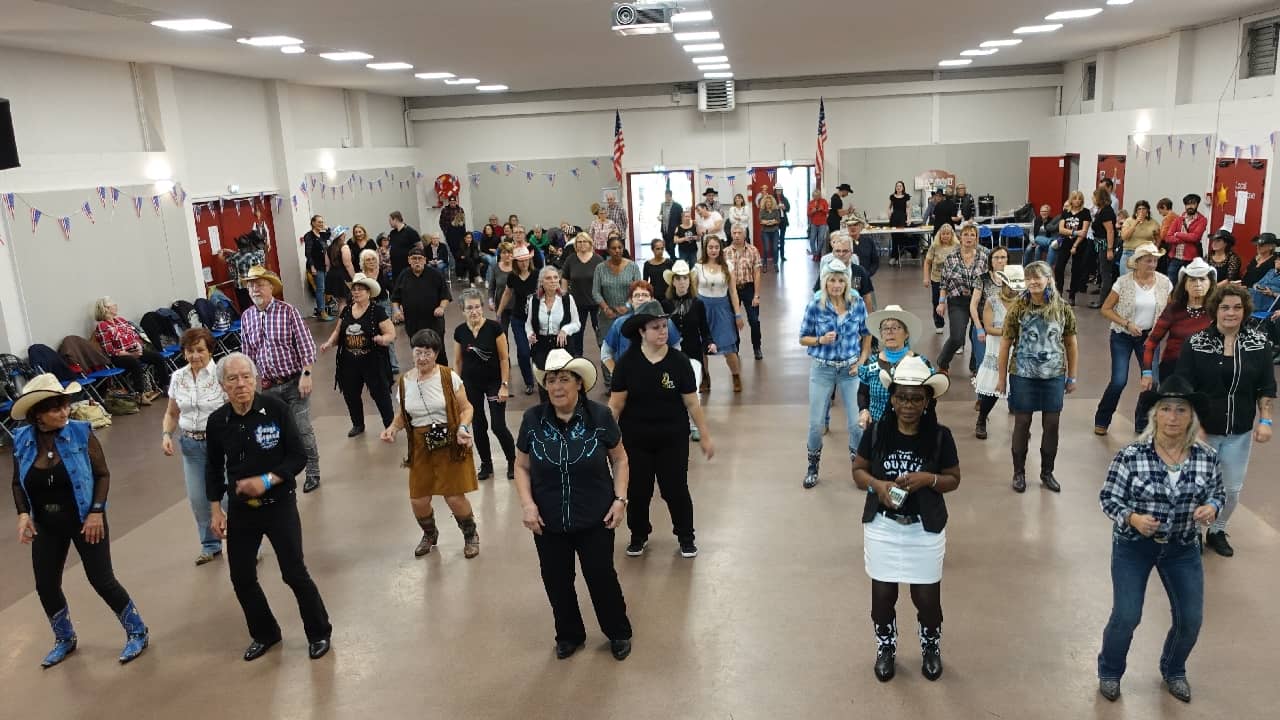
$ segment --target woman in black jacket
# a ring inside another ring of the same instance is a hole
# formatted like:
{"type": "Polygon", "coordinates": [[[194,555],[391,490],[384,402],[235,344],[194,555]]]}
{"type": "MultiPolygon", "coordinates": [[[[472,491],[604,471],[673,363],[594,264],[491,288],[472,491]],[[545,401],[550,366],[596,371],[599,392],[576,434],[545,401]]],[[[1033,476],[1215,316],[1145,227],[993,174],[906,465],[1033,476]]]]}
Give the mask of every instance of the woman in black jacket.
{"type": "Polygon", "coordinates": [[[943,670],[940,651],[942,617],[940,587],[946,539],[947,510],[943,494],[958,489],[961,477],[955,442],[949,429],[937,423],[936,400],[950,388],[947,376],[934,371],[922,357],[905,357],[891,372],[882,371],[880,382],[890,390],[889,407],[879,422],[863,436],[853,463],[853,478],[858,488],[867,492],[863,515],[865,568],[872,581],[872,616],[878,647],[874,673],[882,683],[894,677],[897,633],[895,608],[899,583],[909,583],[920,626],[919,635],[923,659],[921,672],[931,681],[939,678],[943,670]]]}
{"type": "Polygon", "coordinates": [[[1263,330],[1247,325],[1252,310],[1251,295],[1241,285],[1219,285],[1209,296],[1204,308],[1215,323],[1188,339],[1180,352],[1176,372],[1208,397],[1206,410],[1200,418],[1206,442],[1217,451],[1226,492],[1226,503],[1206,535],[1205,544],[1222,556],[1231,557],[1235,552],[1227,540],[1226,527],[1231,515],[1238,504],[1249,462],[1253,442],[1266,443],[1272,436],[1272,408],[1277,388],[1272,362],[1273,346],[1263,330]]]}
{"type": "MultiPolygon", "coordinates": [[[[703,303],[697,296],[696,283],[690,267],[684,260],[677,260],[669,270],[664,271],[663,276],[667,284],[666,301],[670,319],[680,333],[682,350],[695,364],[695,375],[700,375],[700,392],[707,393],[711,387],[707,369],[707,356],[715,350],[703,303]]],[[[700,433],[691,420],[690,435],[692,441],[700,441],[700,433]]]]}

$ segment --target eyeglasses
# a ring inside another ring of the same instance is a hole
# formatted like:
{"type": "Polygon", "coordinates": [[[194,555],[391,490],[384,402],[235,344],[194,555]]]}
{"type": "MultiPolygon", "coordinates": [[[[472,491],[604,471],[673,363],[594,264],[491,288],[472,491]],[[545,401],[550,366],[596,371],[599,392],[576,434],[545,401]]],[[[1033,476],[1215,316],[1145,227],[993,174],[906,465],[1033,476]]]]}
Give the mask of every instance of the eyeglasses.
{"type": "Polygon", "coordinates": [[[922,406],[927,403],[927,396],[922,394],[896,394],[892,397],[899,404],[903,405],[922,406]]]}

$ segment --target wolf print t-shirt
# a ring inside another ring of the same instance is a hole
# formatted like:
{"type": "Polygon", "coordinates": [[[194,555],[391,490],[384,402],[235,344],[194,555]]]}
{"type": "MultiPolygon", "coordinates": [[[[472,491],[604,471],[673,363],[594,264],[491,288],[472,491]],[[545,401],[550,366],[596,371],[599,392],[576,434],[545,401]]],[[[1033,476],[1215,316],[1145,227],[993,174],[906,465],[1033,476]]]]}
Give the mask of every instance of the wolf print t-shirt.
{"type": "Polygon", "coordinates": [[[1061,321],[1052,319],[1044,312],[1044,305],[1034,309],[1029,302],[1023,300],[1014,305],[1005,317],[1003,336],[1011,341],[1012,347],[1009,374],[1032,379],[1049,379],[1065,376],[1067,369],[1065,338],[1076,335],[1077,329],[1075,314],[1068,308],[1064,308],[1061,321]]]}

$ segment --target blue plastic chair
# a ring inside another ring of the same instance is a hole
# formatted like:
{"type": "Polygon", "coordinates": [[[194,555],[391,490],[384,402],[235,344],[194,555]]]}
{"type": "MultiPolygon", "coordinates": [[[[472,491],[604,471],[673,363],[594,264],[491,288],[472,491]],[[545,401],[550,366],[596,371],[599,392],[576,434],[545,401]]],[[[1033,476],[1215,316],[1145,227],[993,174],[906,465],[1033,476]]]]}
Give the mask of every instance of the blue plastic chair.
{"type": "Polygon", "coordinates": [[[1020,253],[1024,251],[1024,232],[1022,227],[1018,225],[1007,225],[1000,230],[1001,243],[1007,247],[1011,252],[1016,251],[1020,253]]]}

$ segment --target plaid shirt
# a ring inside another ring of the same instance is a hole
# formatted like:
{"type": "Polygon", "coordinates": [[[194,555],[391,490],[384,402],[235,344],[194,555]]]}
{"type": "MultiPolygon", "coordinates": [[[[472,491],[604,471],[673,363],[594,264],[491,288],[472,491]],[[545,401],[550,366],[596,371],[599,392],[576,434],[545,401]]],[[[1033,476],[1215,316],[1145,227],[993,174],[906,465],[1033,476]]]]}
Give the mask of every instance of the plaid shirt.
{"type": "Polygon", "coordinates": [[[117,356],[130,354],[142,350],[141,339],[130,323],[122,317],[117,316],[111,320],[98,323],[94,333],[95,338],[106,354],[110,356],[117,356]]]}
{"type": "MultiPolygon", "coordinates": [[[[760,255],[754,245],[746,244],[740,249],[731,244],[724,249],[725,260],[729,264],[738,289],[746,284],[755,282],[755,273],[761,264],[760,255]]],[[[752,301],[749,297],[741,300],[748,304],[752,301]]]]}
{"type": "Polygon", "coordinates": [[[853,298],[848,311],[840,317],[826,298],[814,300],[806,307],[800,330],[800,337],[820,337],[831,331],[836,331],[836,341],[829,345],[818,344],[807,348],[808,355],[816,359],[829,362],[856,361],[861,351],[863,337],[868,335],[866,307],[859,294],[852,292],[853,298]]]}
{"type": "Polygon", "coordinates": [[[1132,539],[1141,537],[1127,522],[1131,513],[1151,515],[1165,523],[1154,537],[1186,543],[1196,537],[1198,531],[1192,514],[1201,505],[1212,505],[1220,512],[1225,503],[1225,492],[1217,455],[1213,449],[1199,443],[1191,447],[1177,479],[1171,483],[1165,464],[1156,452],[1154,441],[1134,443],[1123,448],[1111,462],[1100,495],[1101,509],[1116,523],[1116,534],[1132,539]]]}
{"type": "Polygon", "coordinates": [[[266,262],[265,253],[261,250],[246,250],[232,253],[227,259],[227,266],[236,282],[236,287],[243,288],[243,279],[254,265],[265,266],[266,262]]]}
{"type": "Polygon", "coordinates": [[[973,263],[966,266],[962,258],[962,251],[956,250],[946,257],[941,266],[941,289],[944,297],[966,297],[972,294],[975,287],[981,287],[982,278],[988,271],[988,249],[978,246],[976,252],[973,263]]]}
{"type": "Polygon", "coordinates": [[[627,233],[628,222],[626,209],[619,203],[606,204],[606,217],[616,225],[620,233],[625,237],[627,233]]]}
{"type": "Polygon", "coordinates": [[[242,349],[256,364],[260,378],[267,381],[276,381],[300,372],[304,367],[312,365],[316,359],[316,347],[312,336],[296,308],[285,302],[273,299],[264,311],[255,306],[242,314],[242,349]]]}

